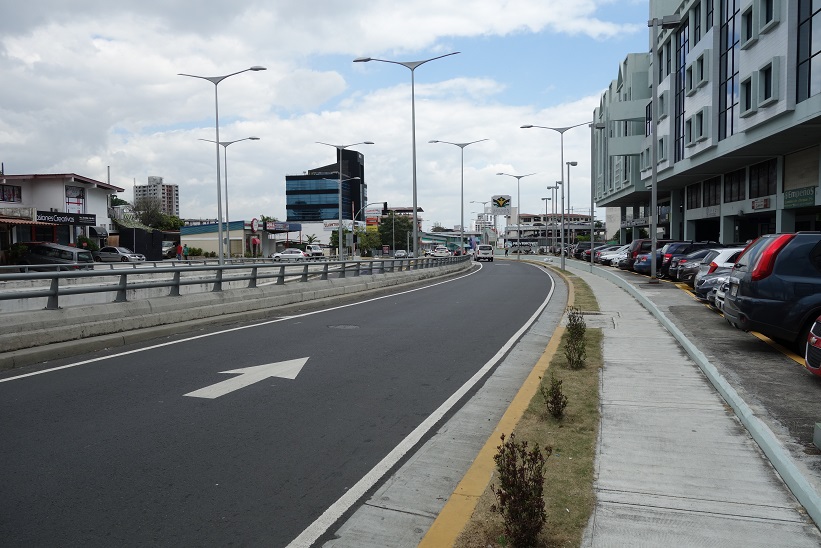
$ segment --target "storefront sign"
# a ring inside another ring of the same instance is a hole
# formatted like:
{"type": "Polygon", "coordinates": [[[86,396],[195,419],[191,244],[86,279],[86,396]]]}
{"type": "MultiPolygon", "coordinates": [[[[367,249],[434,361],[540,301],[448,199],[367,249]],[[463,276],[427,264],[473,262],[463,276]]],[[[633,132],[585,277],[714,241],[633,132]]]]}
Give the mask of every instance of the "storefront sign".
{"type": "Polygon", "coordinates": [[[717,206],[708,206],[705,210],[705,217],[708,218],[712,218],[719,217],[720,215],[720,206],[715,205],[717,206]]]}
{"type": "Polygon", "coordinates": [[[66,225],[73,225],[96,226],[96,215],[92,214],[66,213],[60,212],[37,211],[36,218],[37,221],[66,225]]]}
{"type": "Polygon", "coordinates": [[[784,193],[784,208],[794,208],[811,206],[815,206],[815,195],[817,187],[812,186],[798,189],[786,190],[784,193]]]}
{"type": "Polygon", "coordinates": [[[769,198],[759,198],[752,201],[751,206],[751,210],[767,209],[770,207],[769,202],[769,198]]]}
{"type": "Polygon", "coordinates": [[[507,215],[511,214],[511,195],[497,195],[492,197],[491,202],[491,214],[496,215],[507,215]]]}

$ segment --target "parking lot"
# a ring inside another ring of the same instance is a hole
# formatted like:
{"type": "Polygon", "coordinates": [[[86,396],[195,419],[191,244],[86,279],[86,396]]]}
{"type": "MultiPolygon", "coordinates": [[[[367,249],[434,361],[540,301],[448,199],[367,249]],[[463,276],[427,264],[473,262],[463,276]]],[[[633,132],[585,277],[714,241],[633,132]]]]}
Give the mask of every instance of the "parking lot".
{"type": "MultiPolygon", "coordinates": [[[[649,277],[629,271],[597,265],[627,282],[648,299],[701,351],[762,422],[769,428],[791,456],[808,481],[821,492],[821,451],[813,443],[815,423],[821,422],[821,377],[813,375],[803,367],[803,359],[762,335],[742,331],[731,326],[717,309],[697,300],[688,286],[663,280],[651,284],[649,277]]],[[[650,348],[641,342],[641,333],[635,333],[635,358],[638,363],[670,359],[677,354],[668,348],[650,348]]],[[[590,269],[589,263],[568,259],[569,269],[590,269]]]]}

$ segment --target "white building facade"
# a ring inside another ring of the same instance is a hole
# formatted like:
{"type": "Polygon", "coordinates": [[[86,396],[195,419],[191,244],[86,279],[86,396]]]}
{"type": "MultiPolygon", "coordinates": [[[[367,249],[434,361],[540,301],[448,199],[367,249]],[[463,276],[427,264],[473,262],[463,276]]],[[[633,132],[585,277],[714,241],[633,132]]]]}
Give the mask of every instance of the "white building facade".
{"type": "Polygon", "coordinates": [[[629,242],[628,231],[648,228],[651,214],[651,124],[656,124],[659,237],[693,240],[715,240],[724,243],[742,242],[767,233],[821,229],[821,198],[818,191],[821,167],[821,43],[811,37],[821,33],[821,5],[811,0],[650,0],[650,18],[674,15],[681,19],[675,28],[659,30],[657,51],[628,55],[594,113],[594,121],[604,128],[594,133],[593,150],[597,206],[620,208],[619,240],[629,242]],[[652,70],[657,72],[656,113],[651,110],[652,70]]]}

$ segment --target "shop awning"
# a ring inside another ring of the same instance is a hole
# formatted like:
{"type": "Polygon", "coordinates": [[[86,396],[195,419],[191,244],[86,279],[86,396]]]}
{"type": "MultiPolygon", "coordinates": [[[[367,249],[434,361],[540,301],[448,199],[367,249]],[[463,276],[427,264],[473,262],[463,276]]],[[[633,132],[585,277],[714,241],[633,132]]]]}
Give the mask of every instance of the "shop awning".
{"type": "Polygon", "coordinates": [[[91,231],[95,232],[98,237],[106,238],[110,235],[109,234],[106,228],[102,226],[91,226],[89,227],[91,231]]]}
{"type": "Polygon", "coordinates": [[[28,225],[55,226],[57,226],[53,223],[37,221],[15,217],[8,217],[0,216],[0,224],[28,225]]]}

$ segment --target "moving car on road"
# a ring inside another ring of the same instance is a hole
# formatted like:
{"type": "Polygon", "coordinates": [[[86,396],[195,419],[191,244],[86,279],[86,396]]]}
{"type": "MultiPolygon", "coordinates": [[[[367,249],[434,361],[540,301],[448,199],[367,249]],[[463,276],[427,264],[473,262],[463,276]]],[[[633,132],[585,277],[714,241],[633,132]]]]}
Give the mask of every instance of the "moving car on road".
{"type": "Polygon", "coordinates": [[[433,253],[433,257],[447,257],[451,256],[451,253],[446,246],[438,246],[434,249],[433,253]]]}
{"type": "Polygon", "coordinates": [[[279,252],[275,253],[271,256],[274,261],[299,261],[306,260],[309,258],[308,254],[301,250],[296,248],[287,248],[279,252]]]}
{"type": "Polygon", "coordinates": [[[476,252],[474,257],[476,261],[481,261],[486,260],[492,262],[493,260],[493,246],[486,244],[479,244],[477,247],[476,252]]]}

